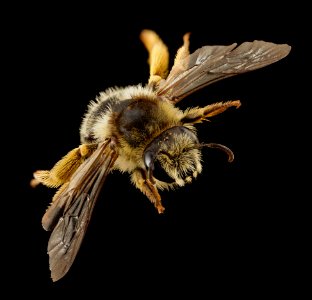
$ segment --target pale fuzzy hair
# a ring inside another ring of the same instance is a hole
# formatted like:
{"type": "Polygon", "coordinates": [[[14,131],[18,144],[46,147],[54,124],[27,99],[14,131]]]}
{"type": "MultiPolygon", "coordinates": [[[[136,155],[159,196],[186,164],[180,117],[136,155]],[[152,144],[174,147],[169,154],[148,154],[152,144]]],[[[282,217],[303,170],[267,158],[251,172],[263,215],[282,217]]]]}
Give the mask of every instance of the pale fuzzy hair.
{"type": "MultiPolygon", "coordinates": [[[[96,100],[91,100],[84,115],[80,129],[81,135],[84,135],[88,126],[88,122],[90,122],[92,113],[96,110],[101,103],[109,99],[116,98],[116,101],[122,101],[130,99],[142,97],[152,99],[157,97],[150,86],[143,86],[140,84],[135,86],[128,86],[123,88],[115,87],[109,88],[99,94],[95,99],[96,100]]],[[[94,136],[98,138],[99,136],[103,140],[111,135],[111,129],[109,125],[109,122],[111,114],[111,108],[109,105],[107,110],[97,117],[97,121],[93,128],[94,136]]]]}

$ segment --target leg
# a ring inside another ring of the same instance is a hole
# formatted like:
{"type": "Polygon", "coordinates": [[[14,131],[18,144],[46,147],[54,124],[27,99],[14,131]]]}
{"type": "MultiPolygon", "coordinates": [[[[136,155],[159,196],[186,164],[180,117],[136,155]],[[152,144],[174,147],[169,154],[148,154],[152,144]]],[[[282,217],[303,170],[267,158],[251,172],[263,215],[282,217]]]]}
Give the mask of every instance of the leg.
{"type": "Polygon", "coordinates": [[[154,31],[148,30],[143,30],[140,35],[142,41],[148,51],[149,55],[150,75],[148,84],[155,85],[162,79],[166,78],[168,72],[169,60],[169,53],[167,47],[160,38],[154,31]]]}
{"type": "Polygon", "coordinates": [[[46,170],[39,170],[34,173],[34,178],[30,183],[32,187],[34,187],[41,183],[49,187],[58,187],[68,181],[72,175],[84,160],[91,155],[94,150],[96,149],[97,145],[89,144],[83,144],[77,148],[73,149],[60,160],[54,166],[50,171],[46,170]]]}
{"type": "Polygon", "coordinates": [[[143,194],[146,195],[149,200],[153,203],[159,214],[164,213],[162,212],[166,209],[162,206],[161,199],[161,198],[158,192],[155,184],[152,184],[150,180],[144,175],[144,171],[139,169],[138,169],[133,172],[131,177],[132,181],[138,189],[140,189],[143,194]]]}
{"type": "Polygon", "coordinates": [[[174,65],[185,58],[190,54],[189,51],[189,41],[190,33],[186,33],[183,37],[183,46],[180,47],[177,52],[176,55],[174,62],[174,65]]]}
{"type": "Polygon", "coordinates": [[[241,104],[239,100],[234,101],[220,102],[205,106],[206,107],[200,108],[192,108],[186,111],[185,112],[183,117],[181,120],[183,124],[190,124],[199,123],[203,121],[203,120],[207,120],[210,117],[212,117],[221,113],[228,109],[230,107],[234,107],[239,108],[241,104]]]}

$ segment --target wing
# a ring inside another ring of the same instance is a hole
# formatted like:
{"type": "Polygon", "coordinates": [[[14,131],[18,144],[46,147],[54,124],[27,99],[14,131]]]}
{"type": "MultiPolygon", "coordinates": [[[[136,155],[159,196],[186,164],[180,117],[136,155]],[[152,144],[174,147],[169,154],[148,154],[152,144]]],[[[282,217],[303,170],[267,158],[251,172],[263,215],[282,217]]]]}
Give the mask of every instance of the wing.
{"type": "Polygon", "coordinates": [[[112,140],[108,140],[98,146],[97,150],[80,166],[66,185],[56,196],[52,204],[48,209],[43,217],[42,222],[44,229],[49,230],[53,230],[48,243],[49,262],[52,280],[56,281],[63,277],[69,270],[77,254],[86,231],[95,204],[99,194],[100,190],[118,155],[115,149],[115,145],[112,140]]]}
{"type": "Polygon", "coordinates": [[[227,46],[205,46],[197,50],[193,53],[180,60],[176,60],[167,78],[159,83],[156,91],[159,96],[172,102],[176,103],[193,92],[217,81],[225,78],[261,68],[276,62],[288,55],[291,49],[290,45],[284,44],[276,44],[268,42],[256,40],[252,42],[245,42],[237,47],[237,43],[227,46]]]}

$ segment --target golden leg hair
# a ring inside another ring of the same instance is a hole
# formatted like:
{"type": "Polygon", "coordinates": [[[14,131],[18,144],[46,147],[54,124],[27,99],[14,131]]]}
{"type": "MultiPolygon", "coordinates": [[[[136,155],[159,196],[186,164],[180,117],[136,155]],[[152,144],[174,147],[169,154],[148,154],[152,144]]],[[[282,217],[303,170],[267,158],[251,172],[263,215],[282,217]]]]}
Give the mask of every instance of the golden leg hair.
{"type": "Polygon", "coordinates": [[[147,178],[145,178],[143,170],[138,169],[133,172],[131,177],[132,181],[138,189],[142,191],[144,195],[146,195],[149,200],[153,203],[159,214],[163,213],[165,209],[162,205],[161,198],[155,185],[147,178]]]}
{"type": "Polygon", "coordinates": [[[205,106],[206,107],[200,108],[192,108],[188,110],[186,110],[184,116],[181,120],[183,124],[187,124],[187,123],[191,124],[198,123],[202,122],[203,120],[207,120],[207,118],[212,117],[221,113],[228,109],[228,108],[233,107],[239,108],[241,104],[242,103],[238,100],[233,100],[235,101],[220,102],[205,106]]]}
{"type": "Polygon", "coordinates": [[[166,78],[168,73],[169,59],[169,52],[167,47],[160,38],[154,31],[150,30],[143,30],[140,35],[140,38],[143,43],[148,51],[149,55],[148,61],[150,66],[150,75],[148,83],[151,85],[155,85],[162,79],[166,78]]]}
{"type": "Polygon", "coordinates": [[[74,149],[68,153],[59,161],[58,161],[50,171],[46,170],[39,170],[34,173],[34,179],[31,180],[30,185],[33,187],[35,187],[40,183],[49,187],[58,187],[68,181],[72,175],[86,158],[90,156],[95,149],[97,148],[97,144],[84,144],[74,149]]]}

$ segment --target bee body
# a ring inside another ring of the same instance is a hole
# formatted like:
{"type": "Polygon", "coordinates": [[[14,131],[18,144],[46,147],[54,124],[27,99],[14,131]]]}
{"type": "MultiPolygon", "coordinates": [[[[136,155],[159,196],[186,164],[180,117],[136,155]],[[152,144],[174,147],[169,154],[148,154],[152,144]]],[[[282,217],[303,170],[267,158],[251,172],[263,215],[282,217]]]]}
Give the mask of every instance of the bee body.
{"type": "Polygon", "coordinates": [[[183,117],[184,113],[170,102],[166,101],[159,102],[158,96],[153,91],[150,87],[143,87],[140,85],[123,88],[115,89],[110,89],[102,93],[93,101],[90,104],[82,122],[80,131],[82,144],[87,143],[101,143],[113,135],[119,147],[119,156],[116,161],[114,168],[124,171],[130,172],[139,167],[144,169],[143,153],[147,145],[163,132],[172,127],[182,125],[181,120],[183,117]]]}
{"type": "Polygon", "coordinates": [[[149,53],[150,76],[147,85],[110,88],[91,101],[83,118],[80,130],[80,146],[70,151],[49,170],[35,171],[32,186],[41,183],[49,187],[59,187],[42,219],[43,229],[52,230],[48,245],[49,263],[53,281],[59,280],[68,272],[77,254],[87,228],[96,200],[108,174],[114,169],[129,173],[132,182],[154,205],[158,213],[163,213],[164,209],[158,190],[177,188],[191,182],[202,170],[202,159],[201,148],[206,147],[222,149],[227,155],[230,162],[235,158],[232,151],[223,145],[215,143],[202,143],[198,140],[195,128],[196,124],[222,113],[230,107],[238,108],[241,104],[239,100],[219,102],[200,107],[190,107],[183,111],[175,105],[187,96],[202,88],[219,80],[246,72],[258,69],[278,61],[289,54],[291,47],[286,44],[278,44],[262,41],[245,42],[237,47],[236,43],[225,46],[204,46],[192,53],[189,52],[189,34],[184,35],[183,44],[177,51],[172,68],[169,73],[169,53],[166,46],[155,32],[148,30],[142,30],[140,37],[149,53]]]}

